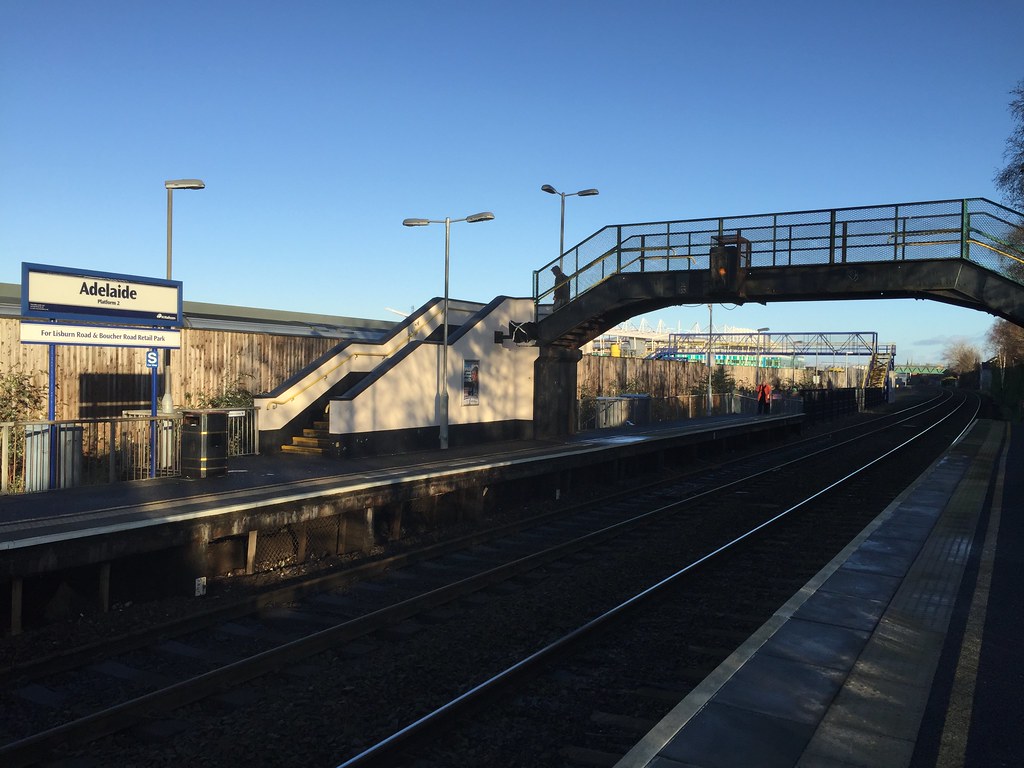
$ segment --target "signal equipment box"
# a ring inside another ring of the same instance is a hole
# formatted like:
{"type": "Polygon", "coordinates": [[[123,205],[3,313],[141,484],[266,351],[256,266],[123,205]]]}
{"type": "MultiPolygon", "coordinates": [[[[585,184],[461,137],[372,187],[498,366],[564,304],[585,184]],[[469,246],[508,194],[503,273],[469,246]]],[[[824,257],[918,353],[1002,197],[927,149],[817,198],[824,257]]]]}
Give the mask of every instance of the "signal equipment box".
{"type": "Polygon", "coordinates": [[[716,294],[726,294],[739,297],[743,297],[743,286],[751,261],[751,242],[737,233],[713,235],[710,257],[710,292],[716,294]]]}

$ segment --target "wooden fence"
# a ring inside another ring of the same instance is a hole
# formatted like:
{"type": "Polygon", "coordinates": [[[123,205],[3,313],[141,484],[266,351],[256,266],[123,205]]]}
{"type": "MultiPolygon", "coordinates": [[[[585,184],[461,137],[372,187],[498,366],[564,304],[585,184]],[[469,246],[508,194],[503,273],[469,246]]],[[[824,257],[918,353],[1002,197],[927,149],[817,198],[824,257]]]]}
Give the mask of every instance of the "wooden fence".
{"type": "MultiPolygon", "coordinates": [[[[657,360],[638,358],[593,356],[585,355],[578,365],[577,384],[579,397],[606,397],[629,393],[647,394],[656,398],[674,397],[689,394],[705,385],[707,377],[707,368],[704,364],[685,361],[657,360]]],[[[734,378],[737,385],[753,389],[753,368],[729,368],[729,372],[734,378]]]]}
{"type": "MultiPolygon", "coordinates": [[[[171,351],[172,395],[175,405],[196,406],[199,397],[219,394],[236,384],[253,393],[265,393],[340,342],[335,338],[289,336],[250,332],[218,331],[184,328],[182,332],[182,348],[171,351]]],[[[57,345],[55,352],[56,419],[106,418],[120,416],[124,410],[148,410],[151,402],[151,374],[145,363],[145,349],[131,348],[57,345]]],[[[21,344],[18,318],[0,318],[0,374],[17,368],[32,375],[33,384],[47,385],[48,345],[21,344]]],[[[158,394],[163,394],[163,375],[158,383],[158,394]]]]}
{"type": "MultiPolygon", "coordinates": [[[[172,396],[176,406],[196,407],[200,397],[220,394],[236,385],[255,394],[269,391],[340,342],[336,339],[249,332],[201,330],[186,328],[182,330],[182,349],[171,351],[172,396]]],[[[56,351],[56,419],[117,418],[126,410],[148,410],[151,402],[151,373],[145,365],[145,349],[131,348],[58,345],[56,351]]],[[[578,365],[578,392],[580,397],[601,397],[640,392],[658,398],[682,396],[704,387],[708,370],[702,363],[634,358],[618,358],[586,355],[578,365]]],[[[0,373],[19,368],[31,374],[34,384],[47,385],[47,345],[21,344],[18,318],[0,318],[0,373]]],[[[754,368],[728,368],[738,388],[754,389],[754,368]]],[[[774,371],[772,377],[789,383],[796,372],[774,371]]],[[[158,383],[158,394],[163,395],[163,376],[158,383]]]]}
{"type": "MultiPolygon", "coordinates": [[[[647,394],[655,398],[678,397],[706,390],[707,368],[704,363],[684,361],[654,360],[640,358],[593,356],[588,355],[583,357],[578,366],[578,397],[612,397],[629,393],[647,394]]],[[[867,373],[867,366],[837,369],[785,368],[762,368],[761,376],[769,381],[775,389],[863,388],[867,373]]],[[[737,391],[753,392],[756,387],[754,367],[732,366],[724,368],[737,391]]]]}

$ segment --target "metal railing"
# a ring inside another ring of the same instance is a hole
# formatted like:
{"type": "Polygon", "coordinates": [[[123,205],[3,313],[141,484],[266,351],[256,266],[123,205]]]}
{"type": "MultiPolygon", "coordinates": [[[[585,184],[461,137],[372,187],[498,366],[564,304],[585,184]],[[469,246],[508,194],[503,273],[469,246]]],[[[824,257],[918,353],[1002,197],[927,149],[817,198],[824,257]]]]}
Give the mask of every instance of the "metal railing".
{"type": "MultiPolygon", "coordinates": [[[[0,494],[15,494],[179,475],[181,471],[181,412],[152,416],[129,411],[121,417],[99,419],[47,420],[0,423],[0,494]]],[[[255,410],[251,408],[209,409],[209,411],[227,413],[227,457],[257,454],[259,449],[255,410]]]]}
{"type": "Polygon", "coordinates": [[[1024,215],[983,198],[966,199],[715,218],[607,226],[534,273],[534,300],[539,304],[553,299],[554,277],[550,270],[556,263],[569,275],[572,298],[615,274],[709,269],[713,242],[727,233],[741,236],[750,242],[750,267],[800,266],[933,259],[967,259],[1021,284],[1024,273],[1024,248],[1020,239],[1024,229],[1024,215]]]}

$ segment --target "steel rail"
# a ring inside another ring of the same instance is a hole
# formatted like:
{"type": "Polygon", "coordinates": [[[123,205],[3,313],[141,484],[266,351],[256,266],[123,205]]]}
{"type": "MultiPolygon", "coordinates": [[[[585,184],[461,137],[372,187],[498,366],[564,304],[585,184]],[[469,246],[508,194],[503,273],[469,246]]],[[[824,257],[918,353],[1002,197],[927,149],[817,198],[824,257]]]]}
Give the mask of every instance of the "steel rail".
{"type": "MultiPolygon", "coordinates": [[[[362,768],[377,764],[373,761],[392,755],[403,745],[420,736],[446,719],[461,713],[474,701],[510,683],[521,675],[538,668],[555,655],[640,603],[658,593],[691,571],[726,552],[816,499],[838,487],[915,441],[957,413],[965,403],[961,403],[952,411],[893,448],[730,541],[691,562],[682,568],[502,671],[339,765],[338,768],[362,768]]],[[[965,427],[952,442],[951,446],[960,440],[976,419],[980,404],[976,404],[975,411],[965,427]]],[[[668,506],[676,507],[678,502],[668,506]]]]}
{"type": "MultiPolygon", "coordinates": [[[[239,685],[316,654],[330,649],[542,566],[567,555],[619,535],[625,530],[647,523],[699,500],[817,455],[829,452],[938,408],[948,400],[948,396],[916,404],[899,413],[897,422],[880,416],[889,423],[866,433],[751,473],[573,539],[343,623],[124,702],[0,747],[0,758],[13,768],[46,759],[54,748],[68,744],[82,744],[124,729],[152,715],[194,702],[234,685],[239,685]]],[[[556,514],[565,515],[566,509],[540,516],[544,518],[556,514]]],[[[524,527],[520,522],[502,528],[524,527]]],[[[624,492],[635,496],[636,489],[624,492]]],[[[710,554],[718,554],[731,544],[710,554]]],[[[696,562],[704,562],[709,554],[696,562]]],[[[504,679],[503,673],[494,680],[504,679]]]]}
{"type": "MultiPolygon", "coordinates": [[[[678,482],[679,477],[667,480],[661,479],[553,510],[394,555],[366,561],[342,571],[303,577],[274,588],[182,618],[174,619],[113,639],[98,641],[72,651],[64,651],[27,662],[0,666],[0,684],[15,677],[31,679],[42,675],[65,671],[101,658],[143,647],[160,639],[192,632],[214,622],[234,619],[257,612],[266,606],[298,600],[316,593],[339,588],[372,577],[397,566],[411,565],[536,526],[556,517],[563,517],[678,482]]],[[[942,393],[937,397],[910,405],[896,412],[878,416],[868,422],[839,427],[829,432],[830,436],[852,431],[930,408],[947,397],[949,393],[942,393]]],[[[779,448],[773,447],[757,453],[715,464],[710,468],[723,468],[776,452],[779,448]]],[[[786,448],[797,448],[803,444],[821,440],[819,435],[787,443],[786,448]]],[[[427,469],[433,464],[422,462],[411,467],[427,469]]],[[[281,485],[309,485],[308,480],[281,485]]],[[[62,517],[73,518],[81,515],[74,513],[62,517]]]]}

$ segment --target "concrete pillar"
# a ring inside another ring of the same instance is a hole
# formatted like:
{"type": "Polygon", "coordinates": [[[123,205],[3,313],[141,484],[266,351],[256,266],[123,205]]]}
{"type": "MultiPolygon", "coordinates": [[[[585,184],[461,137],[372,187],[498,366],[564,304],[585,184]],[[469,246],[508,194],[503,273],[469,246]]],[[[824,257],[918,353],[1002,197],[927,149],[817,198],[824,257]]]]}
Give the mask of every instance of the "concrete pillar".
{"type": "Polygon", "coordinates": [[[357,551],[362,550],[370,551],[376,543],[374,535],[374,528],[377,518],[377,510],[373,507],[367,507],[362,529],[355,528],[353,540],[350,544],[351,548],[357,551]]]}
{"type": "Polygon", "coordinates": [[[577,365],[582,356],[580,350],[549,346],[540,347],[540,353],[535,363],[534,387],[534,437],[539,438],[556,438],[571,435],[576,432],[576,409],[577,365]]]}
{"type": "Polygon", "coordinates": [[[339,521],[337,554],[342,555],[349,552],[368,551],[375,545],[374,531],[376,516],[375,507],[366,507],[362,513],[354,510],[345,512],[340,515],[339,521]]]}
{"type": "Polygon", "coordinates": [[[248,575],[253,575],[256,554],[258,530],[249,530],[247,540],[246,565],[245,573],[248,575]]]}

